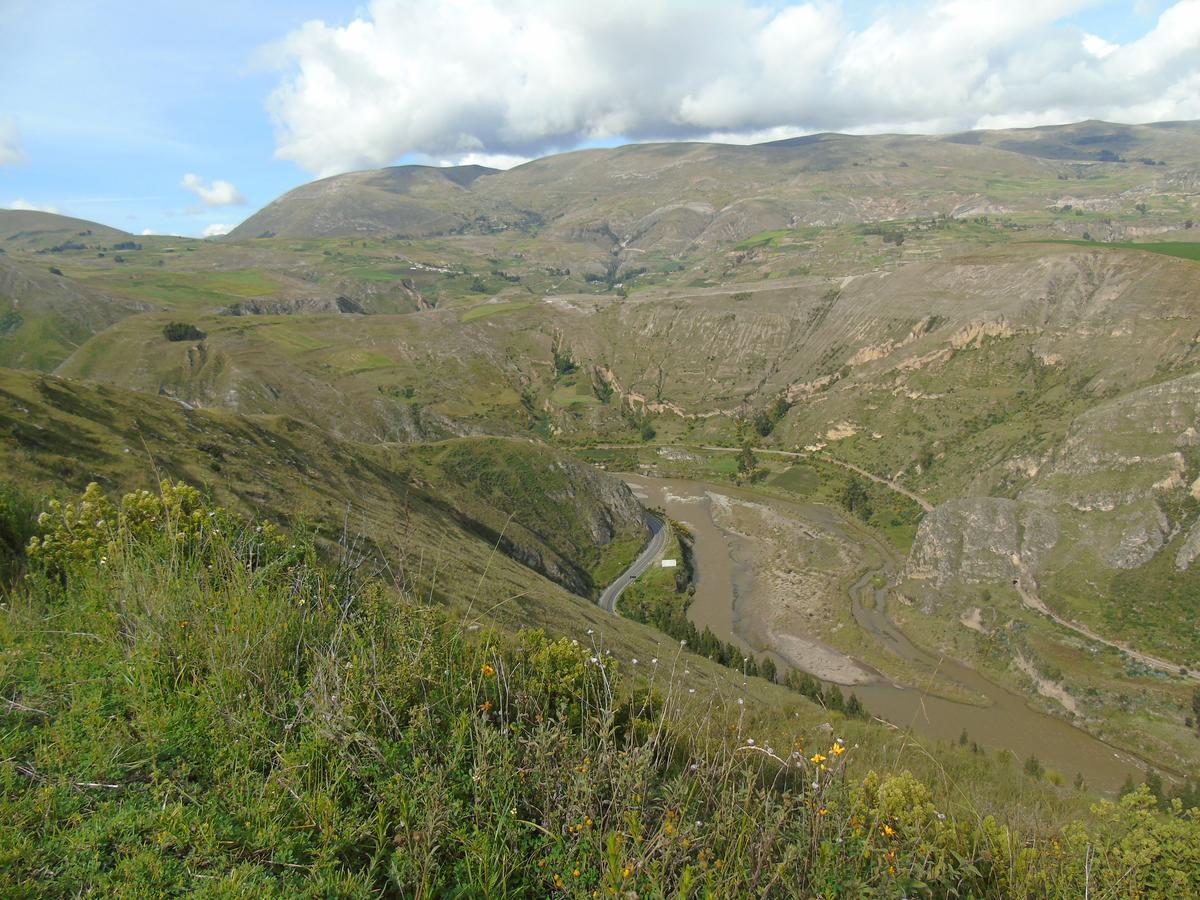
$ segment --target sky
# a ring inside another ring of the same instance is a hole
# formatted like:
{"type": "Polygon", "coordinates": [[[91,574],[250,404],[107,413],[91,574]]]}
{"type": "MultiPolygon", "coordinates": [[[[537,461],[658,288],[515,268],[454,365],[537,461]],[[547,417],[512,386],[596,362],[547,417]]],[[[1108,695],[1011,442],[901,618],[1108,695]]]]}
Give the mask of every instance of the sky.
{"type": "Polygon", "coordinates": [[[328,0],[192,0],[0,0],[0,207],[47,209],[138,232],[204,236],[222,233],[283,192],[314,178],[357,169],[408,163],[514,165],[547,153],[649,140],[717,140],[746,143],[821,131],[946,133],[974,128],[1023,127],[1099,118],[1126,123],[1200,118],[1200,0],[895,0],[888,2],[749,0],[328,0]]]}

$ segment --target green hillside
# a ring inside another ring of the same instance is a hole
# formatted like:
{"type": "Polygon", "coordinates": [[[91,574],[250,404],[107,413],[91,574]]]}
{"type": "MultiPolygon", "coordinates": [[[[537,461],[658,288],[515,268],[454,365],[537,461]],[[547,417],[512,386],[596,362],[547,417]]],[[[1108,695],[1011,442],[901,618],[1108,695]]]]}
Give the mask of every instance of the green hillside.
{"type": "MultiPolygon", "coordinates": [[[[688,657],[677,651],[641,668],[582,642],[530,630],[509,636],[484,631],[355,570],[352,556],[325,566],[313,546],[215,510],[187,487],[164,484],[161,495],[130,496],[117,507],[98,490],[50,511],[29,557],[31,575],[0,611],[5,660],[0,676],[7,726],[0,738],[0,884],[8,895],[66,896],[87,893],[374,896],[380,893],[588,896],[637,892],[713,895],[924,894],[981,896],[1192,893],[1200,888],[1200,836],[1194,816],[1159,811],[1147,788],[1102,804],[1059,830],[1062,805],[1040,806],[1029,775],[999,771],[951,751],[936,780],[873,770],[871,742],[885,739],[881,729],[807,727],[777,714],[765,723],[732,684],[709,694],[706,716],[696,721],[688,657]],[[1019,830],[987,816],[957,789],[953,799],[938,785],[949,776],[961,786],[994,777],[1019,795],[1025,810],[1019,830]]],[[[893,757],[894,768],[925,767],[911,752],[893,757]]]]}

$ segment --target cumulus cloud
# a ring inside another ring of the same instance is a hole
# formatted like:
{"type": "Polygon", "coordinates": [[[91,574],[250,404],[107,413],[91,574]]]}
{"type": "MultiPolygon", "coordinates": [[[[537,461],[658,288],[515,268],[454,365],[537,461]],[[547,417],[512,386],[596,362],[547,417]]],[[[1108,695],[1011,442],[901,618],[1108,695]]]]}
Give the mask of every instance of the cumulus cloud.
{"type": "Polygon", "coordinates": [[[821,131],[948,131],[972,128],[997,119],[1024,124],[1096,117],[1129,121],[1200,116],[1200,96],[1191,88],[1200,71],[1200,0],[1179,0],[1164,10],[1144,37],[1124,45],[1112,44],[1067,22],[1091,0],[921,0],[887,7],[865,27],[854,27],[838,3],[821,0],[781,6],[744,0],[677,2],[562,0],[373,0],[362,15],[342,28],[311,21],[265,51],[283,75],[268,104],[277,132],[277,155],[319,175],[385,164],[409,153],[428,160],[523,159],[597,139],[740,139],[821,131]]]}
{"type": "Polygon", "coordinates": [[[62,215],[62,210],[52,205],[38,205],[30,202],[22,198],[16,198],[8,204],[7,209],[21,211],[34,211],[62,215]]]}
{"type": "Polygon", "coordinates": [[[220,224],[214,223],[205,227],[202,232],[202,237],[207,238],[221,236],[229,233],[236,226],[232,224],[220,224]]]}
{"type": "Polygon", "coordinates": [[[245,199],[231,182],[220,180],[215,180],[206,185],[201,177],[192,173],[187,173],[182,179],[181,186],[195,194],[204,206],[209,208],[226,206],[239,205],[245,203],[245,199]]]}

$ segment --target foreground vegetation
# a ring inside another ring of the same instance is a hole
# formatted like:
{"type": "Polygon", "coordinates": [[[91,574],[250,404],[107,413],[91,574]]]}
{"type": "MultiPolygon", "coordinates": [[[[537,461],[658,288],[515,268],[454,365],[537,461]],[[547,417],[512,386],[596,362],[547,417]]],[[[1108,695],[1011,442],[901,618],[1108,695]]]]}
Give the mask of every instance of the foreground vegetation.
{"type": "Polygon", "coordinates": [[[334,564],[320,560],[310,540],[237,519],[182,485],[111,500],[95,489],[42,515],[18,584],[6,593],[0,625],[0,893],[6,896],[109,894],[501,896],[810,896],[814,895],[941,896],[1149,896],[1200,892],[1200,819],[1177,809],[1161,812],[1145,788],[1093,807],[1091,816],[1055,834],[940,809],[929,786],[907,772],[865,772],[857,740],[824,729],[756,743],[738,706],[707,712],[712,729],[693,728],[686,653],[638,667],[618,664],[602,647],[531,631],[501,636],[368,576],[362,560],[347,552],[334,564]]]}

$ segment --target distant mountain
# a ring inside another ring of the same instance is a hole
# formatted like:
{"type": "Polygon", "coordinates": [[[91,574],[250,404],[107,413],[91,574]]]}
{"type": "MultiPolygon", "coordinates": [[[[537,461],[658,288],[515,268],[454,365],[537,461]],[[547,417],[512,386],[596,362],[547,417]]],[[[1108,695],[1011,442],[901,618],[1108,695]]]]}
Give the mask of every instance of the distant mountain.
{"type": "Polygon", "coordinates": [[[18,247],[22,249],[49,248],[58,245],[102,241],[118,241],[131,237],[128,232],[86,220],[50,213],[35,211],[0,209],[0,248],[18,247]]]}
{"type": "Polygon", "coordinates": [[[967,132],[946,137],[945,141],[962,144],[988,146],[1007,151],[1046,159],[1085,162],[1124,162],[1159,165],[1195,158],[1200,137],[1200,122],[1168,122],[1145,125],[1123,125],[1094,120],[1074,124],[1018,129],[967,132]]]}
{"type": "Polygon", "coordinates": [[[1038,212],[1055,203],[1069,189],[1084,187],[1104,164],[1136,171],[1128,180],[1149,180],[1200,168],[1200,123],[1131,126],[1093,121],[1045,128],[969,132],[952,136],[820,134],[750,146],[698,143],[641,144],[552,155],[503,172],[478,167],[438,168],[408,166],[346,174],[307,184],[282,196],[235,229],[229,238],[354,236],[413,237],[522,229],[547,241],[589,247],[593,266],[627,268],[624,253],[693,253],[773,229],[999,212],[1038,212]]]}

